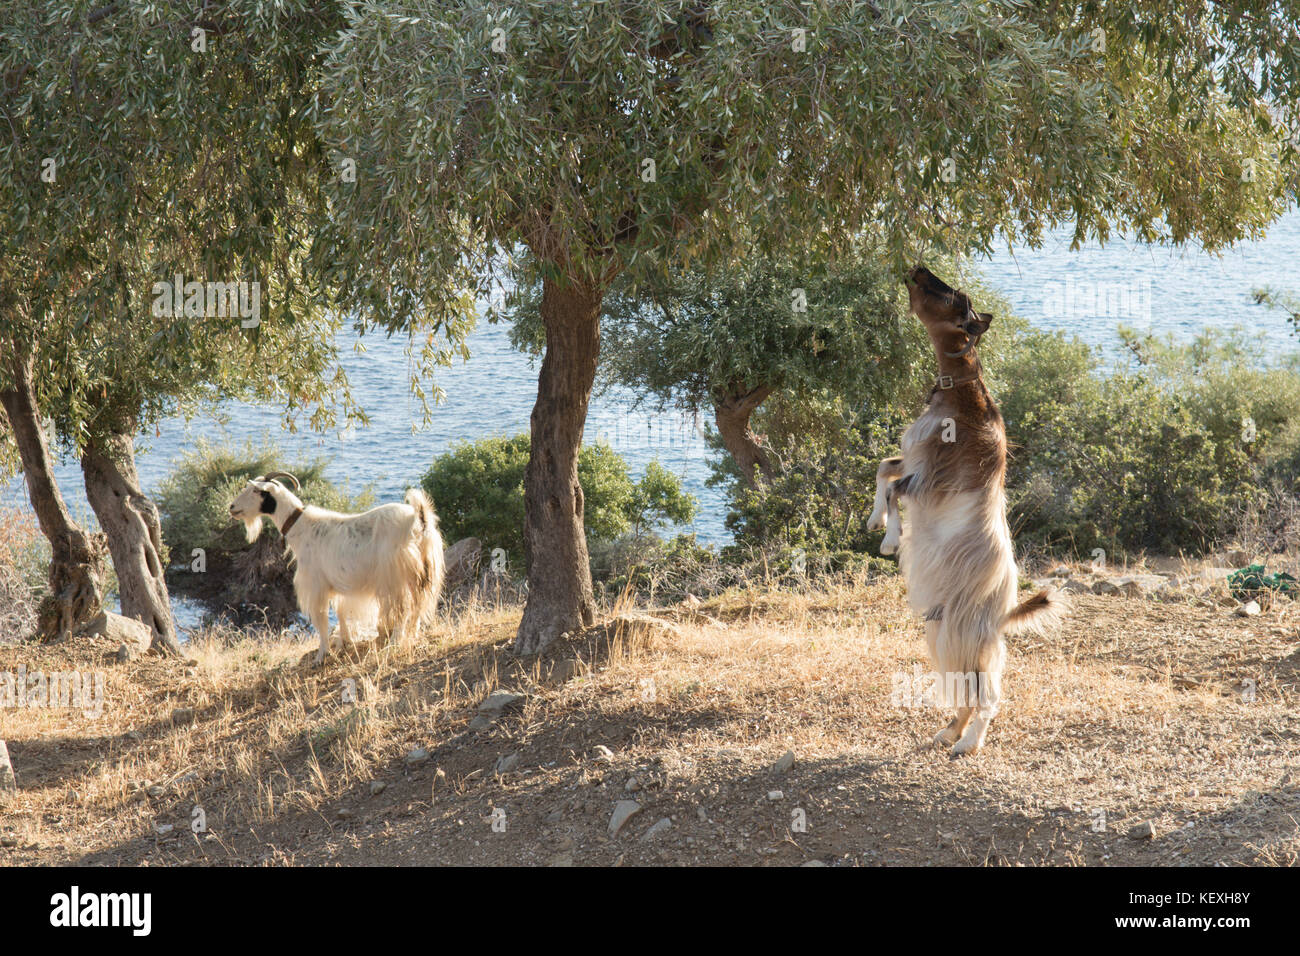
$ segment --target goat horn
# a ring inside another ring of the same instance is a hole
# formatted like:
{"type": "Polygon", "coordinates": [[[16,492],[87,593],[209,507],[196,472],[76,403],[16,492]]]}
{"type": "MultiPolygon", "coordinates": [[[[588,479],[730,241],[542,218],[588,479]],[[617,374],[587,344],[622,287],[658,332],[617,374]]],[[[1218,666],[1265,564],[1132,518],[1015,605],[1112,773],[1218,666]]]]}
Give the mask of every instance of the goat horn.
{"type": "Polygon", "coordinates": [[[286,472],[275,472],[265,476],[263,480],[267,481],[271,481],[281,477],[289,479],[292,483],[295,492],[300,491],[301,487],[297,478],[291,474],[286,472]]]}

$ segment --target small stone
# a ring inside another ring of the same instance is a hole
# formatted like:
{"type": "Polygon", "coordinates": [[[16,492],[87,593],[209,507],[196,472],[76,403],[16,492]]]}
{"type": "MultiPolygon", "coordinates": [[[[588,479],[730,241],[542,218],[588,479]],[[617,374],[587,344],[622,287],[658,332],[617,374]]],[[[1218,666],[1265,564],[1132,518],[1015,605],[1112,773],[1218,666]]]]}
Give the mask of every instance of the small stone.
{"type": "Polygon", "coordinates": [[[164,796],[167,790],[161,785],[152,785],[147,788],[147,794],[153,798],[160,798],[164,796]]]}
{"type": "Polygon", "coordinates": [[[170,834],[174,829],[174,825],[170,824],[155,824],[155,830],[158,835],[163,836],[170,834]]]}
{"type": "Polygon", "coordinates": [[[775,763],[772,768],[773,772],[779,774],[784,774],[791,770],[795,761],[795,756],[793,750],[788,750],[785,754],[780,757],[775,763]]]}
{"type": "Polygon", "coordinates": [[[616,836],[631,818],[642,810],[641,805],[635,801],[629,800],[622,800],[616,804],[609,823],[609,833],[611,837],[616,836]]]}
{"type": "Polygon", "coordinates": [[[125,642],[124,641],[119,647],[116,653],[116,660],[120,663],[125,663],[139,659],[140,653],[138,646],[125,642]]]}
{"type": "Polygon", "coordinates": [[[404,760],[405,764],[409,767],[414,767],[422,765],[429,760],[430,755],[426,749],[417,747],[411,750],[405,755],[404,760]]]}
{"type": "Polygon", "coordinates": [[[1086,583],[1075,579],[1070,579],[1060,586],[1060,590],[1066,593],[1076,594],[1083,593],[1087,593],[1091,590],[1086,583]]]}
{"type": "Polygon", "coordinates": [[[1257,601],[1252,600],[1236,609],[1236,615],[1243,617],[1256,616],[1261,613],[1261,608],[1257,601]]]}
{"type": "Polygon", "coordinates": [[[668,818],[662,818],[648,829],[641,837],[641,842],[646,842],[655,839],[672,828],[672,821],[668,818]]]}
{"type": "Polygon", "coordinates": [[[594,749],[595,753],[595,759],[599,761],[610,763],[614,762],[615,754],[611,749],[604,745],[596,745],[594,749]]]}
{"type": "Polygon", "coordinates": [[[473,718],[468,726],[468,730],[472,732],[481,732],[492,726],[492,718],[485,714],[479,714],[473,718]]]}
{"type": "Polygon", "coordinates": [[[708,817],[707,813],[703,807],[697,807],[696,809],[697,819],[701,822],[708,823],[708,817]]]}
{"type": "Polygon", "coordinates": [[[812,859],[801,864],[801,867],[827,867],[827,865],[824,861],[816,859],[812,859]]]}
{"type": "Polygon", "coordinates": [[[771,802],[777,802],[784,799],[783,791],[779,790],[772,790],[767,793],[767,799],[771,802]]]}
{"type": "Polygon", "coordinates": [[[1115,583],[1103,579],[1094,583],[1091,589],[1094,594],[1108,596],[1114,596],[1119,595],[1123,592],[1115,583]]]}
{"type": "Polygon", "coordinates": [[[637,792],[641,790],[642,786],[635,776],[633,776],[628,778],[625,784],[625,790],[629,792],[637,792]]]}
{"type": "Polygon", "coordinates": [[[382,793],[387,787],[387,782],[380,780],[372,780],[369,787],[370,795],[376,796],[382,793]]]}
{"type": "Polygon", "coordinates": [[[554,867],[570,867],[574,866],[573,856],[571,852],[563,852],[557,854],[551,858],[549,866],[554,867]]]}
{"type": "Polygon", "coordinates": [[[496,763],[495,767],[495,771],[498,775],[509,773],[517,768],[521,760],[520,756],[517,752],[500,757],[496,763]]]}
{"type": "Polygon", "coordinates": [[[175,708],[172,713],[172,722],[175,724],[185,724],[192,723],[195,718],[195,712],[193,708],[175,708]]]}
{"type": "Polygon", "coordinates": [[[1152,840],[1156,835],[1156,829],[1153,821],[1148,820],[1141,823],[1130,829],[1128,834],[1131,839],[1138,840],[1152,840]]]}
{"type": "Polygon", "coordinates": [[[479,704],[478,711],[486,713],[499,713],[520,703],[525,699],[523,695],[498,690],[489,695],[484,701],[479,704]]]}
{"type": "Polygon", "coordinates": [[[341,808],[336,811],[336,818],[340,820],[347,820],[352,819],[353,815],[352,811],[345,808],[341,808]]]}
{"type": "Polygon", "coordinates": [[[18,840],[16,836],[5,834],[7,835],[0,835],[0,847],[9,848],[13,848],[18,846],[18,840]]]}

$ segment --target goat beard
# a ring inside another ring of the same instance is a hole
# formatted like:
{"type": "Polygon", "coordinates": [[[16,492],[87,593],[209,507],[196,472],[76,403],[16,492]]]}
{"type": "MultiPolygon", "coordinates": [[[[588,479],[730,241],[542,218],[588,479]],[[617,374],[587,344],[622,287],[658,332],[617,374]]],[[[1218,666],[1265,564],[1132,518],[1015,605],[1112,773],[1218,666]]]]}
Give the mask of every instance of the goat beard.
{"type": "Polygon", "coordinates": [[[240,519],[245,526],[247,542],[251,543],[256,542],[260,536],[264,523],[262,514],[259,514],[250,519],[246,518],[240,519]]]}

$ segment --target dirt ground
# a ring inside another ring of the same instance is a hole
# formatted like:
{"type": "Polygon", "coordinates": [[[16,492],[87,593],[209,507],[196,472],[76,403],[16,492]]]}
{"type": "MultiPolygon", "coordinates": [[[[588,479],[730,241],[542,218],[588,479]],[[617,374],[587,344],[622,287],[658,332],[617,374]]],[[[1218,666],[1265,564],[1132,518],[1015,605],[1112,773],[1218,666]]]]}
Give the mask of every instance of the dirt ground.
{"type": "Polygon", "coordinates": [[[312,670],[301,662],[314,645],[288,636],[261,642],[216,634],[192,644],[193,663],[148,658],[118,665],[110,647],[87,640],[56,647],[0,647],[0,671],[100,670],[106,683],[101,715],[46,708],[0,709],[0,738],[6,738],[20,788],[0,814],[0,864],[217,865],[1076,865],[1295,864],[1300,861],[1300,612],[1285,600],[1248,619],[1210,602],[1170,603],[1119,596],[1074,595],[1070,617],[1051,637],[1012,641],[1003,709],[981,754],[954,761],[929,743],[948,717],[931,707],[903,707],[890,693],[925,664],[922,626],[905,607],[900,581],[886,577],[815,593],[745,592],[631,616],[562,642],[538,661],[520,662],[509,651],[519,609],[476,607],[419,643],[312,670]],[[480,706],[494,690],[522,695],[498,711],[480,706]],[[615,835],[610,822],[619,807],[636,810],[615,835]]]}

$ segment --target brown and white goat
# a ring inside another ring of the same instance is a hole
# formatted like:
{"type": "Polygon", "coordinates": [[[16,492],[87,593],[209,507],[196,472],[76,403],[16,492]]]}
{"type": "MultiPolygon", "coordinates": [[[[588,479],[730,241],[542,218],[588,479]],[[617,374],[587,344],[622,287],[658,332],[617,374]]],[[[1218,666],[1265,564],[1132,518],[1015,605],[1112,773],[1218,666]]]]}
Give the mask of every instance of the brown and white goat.
{"type": "Polygon", "coordinates": [[[1037,631],[1062,613],[1061,599],[1047,589],[1017,604],[1018,574],[1006,513],[1005,480],[1007,442],[1002,417],[984,383],[975,345],[987,330],[993,316],[975,311],[968,296],[946,285],[920,265],[907,278],[911,309],[925,325],[938,359],[939,375],[922,415],[904,432],[901,456],[884,460],[878,470],[875,506],[868,528],[887,527],[882,554],[901,548],[899,560],[913,610],[925,617],[929,655],[945,689],[964,688],[951,702],[957,716],[933,739],[936,747],[950,747],[953,758],[978,751],[999,708],[1008,634],[1037,631]],[[900,501],[906,505],[906,521],[897,509],[900,501]]]}

